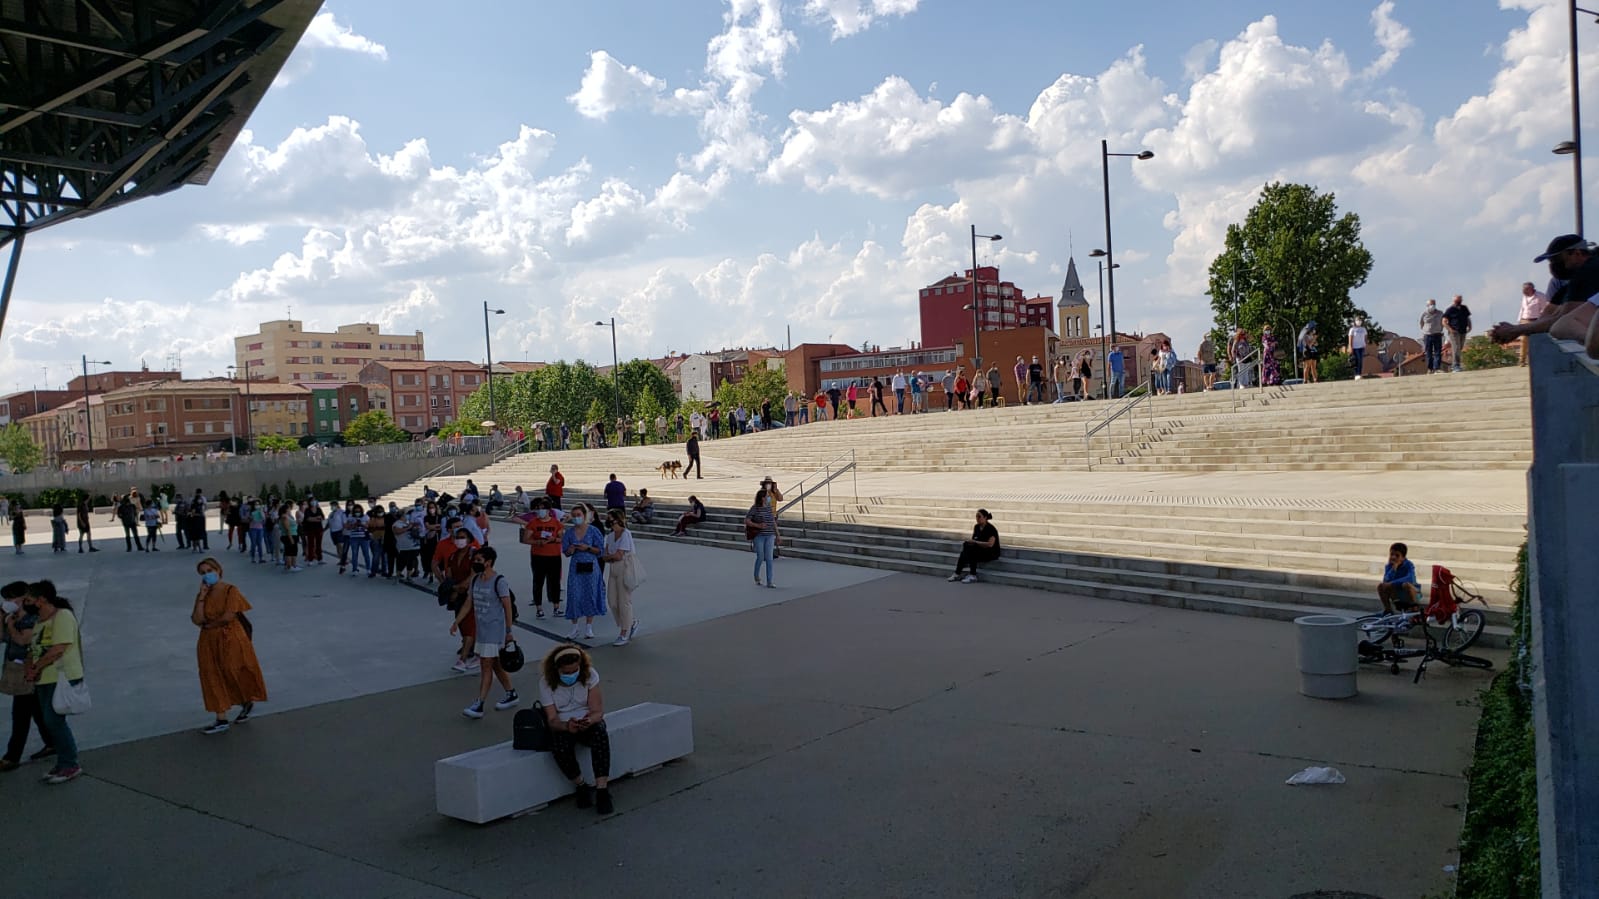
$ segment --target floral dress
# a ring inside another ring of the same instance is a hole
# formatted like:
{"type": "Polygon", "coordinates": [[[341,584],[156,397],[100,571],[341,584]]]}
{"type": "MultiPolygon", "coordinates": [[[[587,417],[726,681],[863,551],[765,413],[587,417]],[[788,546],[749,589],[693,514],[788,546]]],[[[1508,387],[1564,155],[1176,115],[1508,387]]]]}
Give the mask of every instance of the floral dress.
{"type": "Polygon", "coordinates": [[[1270,332],[1263,332],[1262,337],[1262,383],[1266,385],[1280,385],[1282,380],[1277,357],[1277,343],[1275,335],[1270,332]]]}
{"type": "MultiPolygon", "coordinates": [[[[574,621],[583,618],[608,615],[604,577],[600,569],[598,553],[578,551],[571,554],[566,586],[566,619],[574,621]]],[[[604,538],[598,527],[590,524],[580,536],[576,528],[567,529],[563,536],[562,547],[564,553],[577,543],[595,547],[604,546],[604,538]]]]}

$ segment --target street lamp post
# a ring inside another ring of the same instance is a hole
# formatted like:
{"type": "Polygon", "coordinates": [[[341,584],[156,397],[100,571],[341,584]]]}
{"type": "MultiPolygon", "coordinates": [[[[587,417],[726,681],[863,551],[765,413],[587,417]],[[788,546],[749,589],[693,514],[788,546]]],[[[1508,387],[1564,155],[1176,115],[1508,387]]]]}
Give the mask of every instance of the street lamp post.
{"type": "Polygon", "coordinates": [[[489,316],[491,312],[497,315],[506,314],[504,309],[491,309],[485,300],[483,304],[484,313],[486,376],[490,406],[490,419],[499,426],[493,390],[492,354],[490,338],[489,316]]]}
{"type": "Polygon", "coordinates": [[[1112,156],[1133,158],[1139,160],[1153,159],[1154,153],[1148,150],[1143,150],[1136,153],[1110,153],[1107,140],[1102,140],[1102,174],[1106,238],[1105,255],[1110,271],[1108,275],[1110,330],[1114,337],[1116,330],[1114,275],[1114,268],[1111,217],[1111,208],[1108,169],[1108,159],[1112,156]]]}
{"type": "MultiPolygon", "coordinates": [[[[92,413],[90,401],[90,389],[87,366],[92,363],[85,355],[81,357],[84,382],[85,416],[85,431],[89,465],[92,469],[94,458],[92,436],[92,413]]],[[[106,365],[113,364],[108,361],[94,361],[93,364],[106,365]]]]}
{"type": "MultiPolygon", "coordinates": [[[[1099,288],[1100,320],[1099,327],[1102,337],[1102,393],[1105,398],[1110,398],[1107,335],[1105,317],[1105,265],[1103,257],[1108,257],[1107,252],[1095,248],[1089,255],[1095,259],[1099,269],[1099,288]]],[[[1120,268],[1119,264],[1112,264],[1111,269],[1120,268]]]]}
{"type": "Polygon", "coordinates": [[[975,225],[971,225],[971,241],[972,263],[971,275],[972,291],[972,307],[974,318],[974,368],[981,368],[982,362],[980,346],[980,335],[981,327],[979,310],[981,305],[978,287],[977,241],[980,237],[995,242],[1002,240],[1002,235],[997,234],[989,235],[976,233],[975,225]]]}
{"type": "Polygon", "coordinates": [[[595,322],[596,327],[610,327],[613,349],[613,383],[615,391],[615,405],[617,417],[620,421],[622,414],[621,396],[619,378],[619,362],[617,352],[617,345],[615,319],[613,315],[608,321],[599,321],[595,322]]]}
{"type": "MultiPolygon", "coordinates": [[[[249,371],[251,360],[246,358],[244,363],[243,370],[246,384],[245,389],[245,404],[247,439],[247,448],[253,451],[253,411],[251,401],[250,385],[251,379],[249,371]]],[[[228,365],[229,370],[238,370],[240,366],[234,365],[228,365]]]]}
{"type": "Polygon", "coordinates": [[[1584,214],[1582,166],[1577,21],[1579,12],[1595,16],[1599,22],[1599,13],[1577,6],[1576,0],[1570,0],[1568,29],[1572,131],[1572,139],[1560,142],[1553,149],[1554,154],[1571,156],[1573,161],[1575,218],[1575,234],[1584,235],[1584,214]]]}

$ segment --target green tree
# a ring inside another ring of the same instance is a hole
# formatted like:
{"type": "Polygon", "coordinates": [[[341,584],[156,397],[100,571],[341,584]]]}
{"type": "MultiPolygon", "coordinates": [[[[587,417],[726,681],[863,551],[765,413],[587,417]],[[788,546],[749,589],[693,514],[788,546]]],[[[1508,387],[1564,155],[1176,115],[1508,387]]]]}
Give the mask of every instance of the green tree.
{"type": "Polygon", "coordinates": [[[609,435],[614,429],[614,421],[609,420],[614,413],[614,406],[607,404],[598,397],[594,397],[581,419],[584,424],[607,423],[606,431],[609,435]]]}
{"type": "Polygon", "coordinates": [[[725,413],[742,403],[748,411],[757,411],[763,401],[771,401],[774,410],[780,410],[788,388],[784,367],[771,368],[762,364],[752,366],[746,371],[743,377],[736,385],[724,380],[716,392],[716,399],[720,404],[725,413]]]}
{"type": "Polygon", "coordinates": [[[26,473],[41,463],[43,458],[42,450],[35,444],[27,430],[20,423],[12,423],[0,429],[0,460],[4,460],[12,473],[19,474],[26,473]]]}
{"type": "MultiPolygon", "coordinates": [[[[509,428],[517,426],[527,427],[528,422],[526,404],[515,402],[517,379],[529,373],[518,373],[512,376],[496,376],[492,382],[493,406],[491,411],[490,396],[491,385],[486,384],[478,389],[461,404],[458,418],[452,425],[469,422],[479,430],[469,430],[458,428],[464,434],[482,434],[481,421],[494,420],[499,427],[509,428]]],[[[455,431],[447,427],[440,427],[450,433],[455,431]]]]}
{"type": "Polygon", "coordinates": [[[1353,378],[1353,368],[1352,359],[1348,354],[1339,352],[1323,355],[1318,359],[1317,370],[1319,380],[1326,381],[1349,380],[1353,378]]]}
{"type": "Polygon", "coordinates": [[[663,408],[655,393],[651,391],[646,391],[639,396],[635,412],[635,419],[644,419],[646,426],[646,443],[656,442],[658,438],[655,424],[658,416],[670,416],[667,410],[663,408]]]}
{"type": "Polygon", "coordinates": [[[451,436],[457,432],[469,436],[483,436],[487,435],[487,430],[481,426],[481,420],[469,414],[463,414],[460,418],[447,422],[440,426],[439,433],[444,436],[451,436]]]}
{"type": "Polygon", "coordinates": [[[398,427],[384,410],[373,410],[361,414],[354,419],[345,430],[344,435],[348,445],[365,445],[409,442],[411,438],[409,433],[398,427]]]}
{"type": "MultiPolygon", "coordinates": [[[[623,408],[636,417],[643,413],[642,405],[647,397],[653,399],[655,408],[662,412],[674,411],[678,401],[670,381],[662,370],[647,359],[635,359],[621,364],[617,374],[621,387],[623,408]]],[[[652,423],[656,413],[648,415],[652,423]]]]}
{"type": "Polygon", "coordinates": [[[269,434],[258,436],[255,440],[256,450],[274,452],[296,450],[301,448],[299,441],[292,437],[282,435],[269,434]]]}
{"type": "Polygon", "coordinates": [[[1320,194],[1311,185],[1268,183],[1242,223],[1228,225],[1223,252],[1209,266],[1209,293],[1218,331],[1229,334],[1235,325],[1243,327],[1257,339],[1262,326],[1270,323],[1283,340],[1291,342],[1305,321],[1317,321],[1323,352],[1331,350],[1356,317],[1366,318],[1369,332],[1380,336],[1382,328],[1352,301],[1350,293],[1364,284],[1372,266],[1372,257],[1360,241],[1360,220],[1354,212],[1338,216],[1333,193],[1320,194]]]}
{"type": "Polygon", "coordinates": [[[1462,352],[1462,364],[1466,370],[1476,370],[1519,365],[1519,358],[1516,352],[1508,347],[1496,344],[1485,335],[1480,335],[1469,338],[1462,352]]]}

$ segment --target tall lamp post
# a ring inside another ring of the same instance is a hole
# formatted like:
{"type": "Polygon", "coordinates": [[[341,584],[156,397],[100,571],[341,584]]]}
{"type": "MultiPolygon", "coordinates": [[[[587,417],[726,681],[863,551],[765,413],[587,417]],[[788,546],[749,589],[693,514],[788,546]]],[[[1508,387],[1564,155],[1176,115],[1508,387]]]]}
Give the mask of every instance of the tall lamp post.
{"type": "MultiPolygon", "coordinates": [[[[91,364],[104,365],[112,365],[110,361],[90,361],[85,354],[82,358],[82,367],[84,380],[85,422],[86,439],[89,464],[92,468],[94,456],[92,437],[92,413],[90,401],[90,390],[87,365],[91,364]]],[[[35,412],[39,411],[36,404],[35,412]]]]}
{"type": "Polygon", "coordinates": [[[1572,124],[1572,139],[1560,142],[1552,149],[1556,155],[1571,155],[1573,162],[1575,221],[1575,234],[1584,235],[1584,213],[1582,167],[1577,19],[1579,12],[1595,16],[1599,22],[1599,13],[1576,5],[1576,0],[1570,0],[1568,32],[1569,38],[1570,96],[1572,124]]]}
{"type": "Polygon", "coordinates": [[[485,300],[483,304],[484,314],[486,377],[490,406],[490,419],[499,426],[496,409],[493,387],[492,352],[490,338],[489,316],[491,312],[497,315],[506,314],[504,309],[491,309],[485,300]]]}
{"type": "MultiPolygon", "coordinates": [[[[253,451],[253,413],[250,389],[251,377],[249,371],[251,362],[247,357],[244,362],[243,371],[246,383],[245,390],[245,404],[247,437],[246,438],[247,449],[253,451]]],[[[241,367],[236,365],[228,365],[228,370],[237,370],[241,367]]],[[[235,439],[235,451],[237,451],[236,438],[235,439]]]]}
{"type": "MultiPolygon", "coordinates": [[[[1103,259],[1109,255],[1103,250],[1094,249],[1089,255],[1096,260],[1099,271],[1099,292],[1100,318],[1099,327],[1102,337],[1102,364],[1103,368],[1102,387],[1102,392],[1105,398],[1110,396],[1107,338],[1105,315],[1105,274],[1106,266],[1103,259]]],[[[1110,267],[1113,269],[1121,266],[1113,263],[1110,267]]]]}
{"type": "Polygon", "coordinates": [[[599,321],[595,322],[596,327],[610,327],[613,349],[613,383],[615,391],[615,401],[617,419],[622,419],[622,410],[619,377],[619,364],[617,350],[615,319],[613,315],[608,321],[599,321]]]}
{"type": "Polygon", "coordinates": [[[1102,139],[1102,173],[1106,238],[1105,255],[1110,273],[1108,277],[1109,291],[1110,332],[1114,335],[1116,331],[1115,310],[1114,273],[1113,249],[1111,219],[1111,207],[1108,171],[1108,160],[1111,156],[1132,158],[1138,160],[1147,160],[1153,158],[1154,153],[1146,149],[1135,153],[1111,153],[1108,149],[1108,142],[1102,139]]]}
{"type": "Polygon", "coordinates": [[[974,318],[974,368],[980,368],[982,363],[980,344],[980,311],[981,302],[979,298],[978,281],[977,250],[977,239],[983,238],[993,242],[1003,240],[1002,235],[997,234],[989,235],[976,233],[975,225],[971,225],[971,241],[972,263],[971,275],[972,289],[972,302],[971,307],[974,318]]]}

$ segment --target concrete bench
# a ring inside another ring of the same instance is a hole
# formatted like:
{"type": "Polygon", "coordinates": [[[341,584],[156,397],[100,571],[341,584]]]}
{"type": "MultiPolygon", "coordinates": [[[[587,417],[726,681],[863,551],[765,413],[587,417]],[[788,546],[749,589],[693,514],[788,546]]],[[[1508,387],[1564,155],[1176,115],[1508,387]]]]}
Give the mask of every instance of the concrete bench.
{"type": "MultiPolygon", "coordinates": [[[[573,792],[573,784],[562,775],[550,752],[515,751],[510,740],[500,744],[442,759],[435,763],[436,808],[440,814],[480,824],[533,810],[573,792]]],[[[690,707],[650,702],[607,713],[605,719],[611,742],[611,779],[642,773],[693,752],[692,717],[690,707]]],[[[594,781],[589,749],[579,744],[576,756],[589,784],[594,781]]]]}

